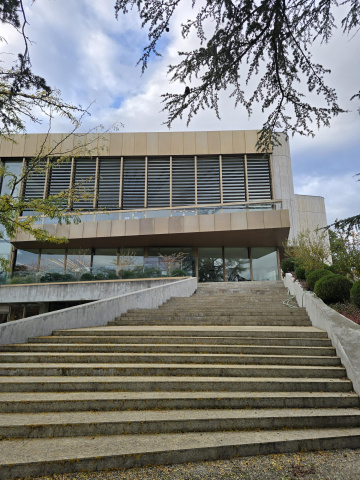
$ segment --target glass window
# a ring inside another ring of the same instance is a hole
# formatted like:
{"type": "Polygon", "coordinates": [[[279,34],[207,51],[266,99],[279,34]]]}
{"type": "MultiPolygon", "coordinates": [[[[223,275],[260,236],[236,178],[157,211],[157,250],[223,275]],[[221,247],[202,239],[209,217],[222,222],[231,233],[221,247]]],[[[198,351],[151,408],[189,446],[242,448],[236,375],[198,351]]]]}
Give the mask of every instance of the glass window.
{"type": "Polygon", "coordinates": [[[224,251],[225,253],[225,277],[226,281],[232,282],[243,281],[247,281],[251,280],[250,266],[250,262],[248,252],[248,248],[236,247],[225,247],[224,251]]]}
{"type": "Polygon", "coordinates": [[[40,266],[40,270],[46,272],[58,272],[63,273],[65,266],[65,249],[41,249],[40,266]]]}
{"type": "Polygon", "coordinates": [[[216,282],[223,281],[223,268],[222,247],[204,247],[198,249],[198,262],[199,282],[216,282]]]}
{"type": "Polygon", "coordinates": [[[117,272],[124,270],[132,270],[137,267],[143,267],[144,261],[144,248],[121,248],[118,253],[117,260],[117,272]]]}
{"type": "Polygon", "coordinates": [[[270,281],[278,280],[278,272],[277,253],[275,247],[253,247],[252,250],[252,260],[253,276],[253,280],[263,281],[264,280],[272,280],[270,281]]]}
{"type": "Polygon", "coordinates": [[[180,276],[196,276],[195,260],[193,254],[193,247],[149,247],[149,256],[146,260],[146,264],[160,269],[163,275],[173,276],[171,275],[180,276]]]}
{"type": "MultiPolygon", "coordinates": [[[[18,178],[20,177],[22,169],[22,161],[6,161],[2,163],[7,169],[9,173],[4,176],[0,181],[0,189],[1,195],[7,194],[11,194],[12,190],[12,185],[9,186],[9,182],[11,183],[14,178],[10,173],[14,175],[18,178]]],[[[17,196],[19,189],[19,185],[17,185],[15,190],[12,196],[17,196]]]]}
{"type": "Polygon", "coordinates": [[[14,271],[36,271],[38,267],[39,250],[26,250],[28,251],[18,249],[16,255],[16,260],[15,267],[14,271]]]}
{"type": "Polygon", "coordinates": [[[81,274],[85,273],[90,272],[91,258],[91,249],[70,249],[67,251],[66,266],[66,272],[73,274],[81,274]]]}
{"type": "Polygon", "coordinates": [[[117,249],[95,249],[95,254],[93,257],[93,273],[106,273],[112,270],[116,271],[117,265],[117,249]]]}

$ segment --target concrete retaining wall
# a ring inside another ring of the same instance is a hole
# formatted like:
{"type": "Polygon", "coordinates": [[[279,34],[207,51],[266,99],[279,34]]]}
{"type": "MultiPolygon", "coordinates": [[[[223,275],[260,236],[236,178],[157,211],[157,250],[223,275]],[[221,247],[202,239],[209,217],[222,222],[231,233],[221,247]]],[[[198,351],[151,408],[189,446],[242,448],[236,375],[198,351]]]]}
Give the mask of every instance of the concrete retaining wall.
{"type": "Polygon", "coordinates": [[[299,283],[294,281],[292,275],[288,273],[284,279],[284,284],[289,290],[291,295],[295,295],[299,306],[305,307],[313,326],[326,331],[342,363],[346,369],[348,377],[353,383],[354,390],[360,395],[360,357],[359,353],[360,337],[360,325],[356,324],[326,305],[323,301],[316,297],[312,292],[304,291],[299,283]]]}
{"type": "Polygon", "coordinates": [[[194,293],[197,287],[197,278],[187,278],[162,285],[97,301],[90,303],[53,312],[35,316],[20,320],[14,321],[0,325],[0,344],[22,343],[27,341],[30,337],[38,336],[49,335],[56,329],[65,329],[100,326],[105,325],[130,309],[137,308],[156,308],[172,297],[189,297],[194,293]]]}
{"type": "Polygon", "coordinates": [[[64,283],[35,284],[17,285],[4,285],[0,286],[0,303],[6,304],[11,303],[20,303],[76,301],[94,301],[125,294],[169,283],[180,280],[175,278],[156,278],[154,279],[142,279],[95,281],[64,283]]]}

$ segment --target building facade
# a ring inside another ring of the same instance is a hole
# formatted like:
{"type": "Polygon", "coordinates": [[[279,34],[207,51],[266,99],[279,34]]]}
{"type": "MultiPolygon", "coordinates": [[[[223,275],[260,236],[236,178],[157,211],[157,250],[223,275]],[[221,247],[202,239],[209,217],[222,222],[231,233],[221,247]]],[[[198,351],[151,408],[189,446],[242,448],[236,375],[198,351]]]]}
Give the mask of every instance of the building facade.
{"type": "MultiPolygon", "coordinates": [[[[80,198],[72,204],[69,199],[69,209],[81,209],[81,223],[68,225],[54,223],[48,218],[42,218],[41,226],[53,234],[66,237],[68,242],[61,245],[41,244],[26,233],[19,233],[11,242],[11,252],[7,242],[1,242],[0,251],[9,255],[14,272],[70,272],[78,271],[91,274],[111,271],[121,278],[131,278],[123,273],[138,269],[157,270],[162,275],[171,275],[174,266],[178,273],[196,275],[199,281],[232,281],[275,280],[279,278],[279,264],[282,246],[286,239],[306,228],[314,229],[326,225],[324,198],[294,194],[289,144],[283,135],[280,144],[265,154],[256,150],[257,131],[212,131],[207,132],[135,133],[112,133],[95,140],[97,144],[92,156],[78,155],[58,165],[55,157],[73,149],[79,138],[72,135],[62,142],[63,134],[14,136],[15,143],[2,140],[0,148],[1,162],[17,175],[45,143],[48,150],[59,143],[58,151],[45,161],[45,169],[28,177],[18,193],[26,198],[44,198],[78,185],[89,193],[88,197],[80,198]]],[[[3,180],[1,190],[6,193],[7,185],[3,180]]]]}

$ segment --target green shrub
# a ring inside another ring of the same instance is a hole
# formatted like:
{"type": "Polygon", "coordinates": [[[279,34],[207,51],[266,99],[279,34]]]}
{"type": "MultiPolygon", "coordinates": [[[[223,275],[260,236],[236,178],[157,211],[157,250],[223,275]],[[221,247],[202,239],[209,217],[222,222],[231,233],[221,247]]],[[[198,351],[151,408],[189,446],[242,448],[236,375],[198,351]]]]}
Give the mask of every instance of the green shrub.
{"type": "Polygon", "coordinates": [[[325,268],[323,269],[331,272],[335,274],[340,274],[339,270],[338,269],[335,265],[327,265],[325,264],[323,268],[325,268]]]}
{"type": "Polygon", "coordinates": [[[42,283],[61,282],[66,282],[73,281],[75,280],[73,276],[72,275],[68,273],[64,274],[56,272],[47,272],[49,273],[45,273],[40,279],[41,284],[42,283]]]}
{"type": "Polygon", "coordinates": [[[305,268],[304,268],[300,266],[296,266],[295,269],[295,275],[298,280],[305,280],[306,276],[306,272],[305,268]]]}
{"type": "Polygon", "coordinates": [[[9,284],[25,284],[34,283],[34,278],[30,276],[23,277],[21,276],[15,276],[10,279],[9,284]]]}
{"type": "Polygon", "coordinates": [[[350,297],[350,291],[353,283],[346,278],[342,276],[333,274],[324,276],[318,280],[315,284],[314,289],[315,294],[327,304],[347,301],[350,297]]]}
{"type": "Polygon", "coordinates": [[[358,307],[360,308],[360,279],[353,284],[353,285],[350,292],[350,298],[353,303],[358,307]]]}
{"type": "Polygon", "coordinates": [[[179,277],[188,276],[187,272],[182,269],[178,268],[180,269],[176,269],[172,270],[171,275],[173,277],[179,277]]]}
{"type": "Polygon", "coordinates": [[[119,278],[116,273],[115,271],[109,271],[106,275],[106,279],[111,280],[117,280],[119,278]]]}
{"type": "Polygon", "coordinates": [[[106,278],[105,274],[101,273],[99,273],[95,275],[94,278],[96,280],[105,280],[106,278]]]}
{"type": "Polygon", "coordinates": [[[82,274],[80,278],[81,281],[89,281],[94,280],[95,276],[88,272],[83,274],[82,274]]]}
{"type": "Polygon", "coordinates": [[[283,273],[283,277],[285,277],[285,274],[293,272],[295,269],[295,259],[293,258],[285,258],[281,263],[281,269],[283,273]]]}
{"type": "Polygon", "coordinates": [[[321,278],[327,275],[332,275],[333,273],[329,270],[324,268],[324,269],[317,270],[310,272],[309,271],[306,275],[306,281],[308,289],[312,291],[314,290],[315,283],[321,278]]]}
{"type": "Polygon", "coordinates": [[[133,270],[123,270],[119,272],[119,278],[123,279],[127,279],[136,278],[135,273],[133,270]]]}

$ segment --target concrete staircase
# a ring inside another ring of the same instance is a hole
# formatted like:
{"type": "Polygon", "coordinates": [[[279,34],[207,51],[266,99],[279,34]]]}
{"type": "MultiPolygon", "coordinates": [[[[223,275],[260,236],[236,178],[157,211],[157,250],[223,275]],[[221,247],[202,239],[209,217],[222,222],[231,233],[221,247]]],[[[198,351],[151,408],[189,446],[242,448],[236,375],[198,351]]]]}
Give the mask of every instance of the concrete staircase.
{"type": "Polygon", "coordinates": [[[90,470],[133,467],[150,464],[171,463],[302,450],[360,447],[360,419],[359,400],[325,333],[311,326],[304,310],[282,305],[287,296],[281,282],[248,282],[250,283],[201,284],[192,298],[174,298],[156,310],[133,310],[105,327],[54,331],[52,336],[29,339],[28,344],[0,346],[0,435],[2,439],[0,453],[0,479],[90,470]]]}

